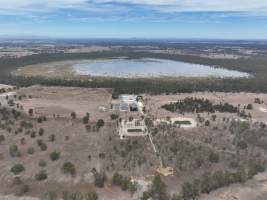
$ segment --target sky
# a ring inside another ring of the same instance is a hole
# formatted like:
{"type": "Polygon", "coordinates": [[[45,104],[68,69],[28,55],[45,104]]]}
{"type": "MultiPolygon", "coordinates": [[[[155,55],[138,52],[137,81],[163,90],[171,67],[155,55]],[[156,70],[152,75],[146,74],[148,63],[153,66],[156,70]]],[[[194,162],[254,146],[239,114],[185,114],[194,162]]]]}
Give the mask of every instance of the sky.
{"type": "Polygon", "coordinates": [[[0,0],[0,35],[9,36],[46,36],[54,38],[195,38],[218,39],[267,39],[267,0],[0,0]]]}

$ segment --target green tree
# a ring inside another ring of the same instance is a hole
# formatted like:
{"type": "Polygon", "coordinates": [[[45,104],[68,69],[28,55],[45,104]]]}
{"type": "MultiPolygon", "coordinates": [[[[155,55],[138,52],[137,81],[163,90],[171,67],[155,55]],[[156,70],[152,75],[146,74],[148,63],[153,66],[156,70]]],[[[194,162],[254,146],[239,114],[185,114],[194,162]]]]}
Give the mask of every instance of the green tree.
{"type": "Polygon", "coordinates": [[[169,199],[167,192],[167,189],[165,184],[161,179],[159,175],[156,175],[153,180],[152,183],[151,191],[152,199],[159,200],[165,200],[169,199]]]}
{"type": "Polygon", "coordinates": [[[45,193],[44,198],[43,196],[42,200],[57,200],[58,198],[58,196],[56,192],[52,191],[45,193]]]}
{"type": "Polygon", "coordinates": [[[246,109],[251,110],[253,109],[253,105],[252,104],[248,104],[246,107],[246,109]]]}
{"type": "Polygon", "coordinates": [[[76,169],[74,164],[70,162],[65,162],[62,167],[61,169],[64,174],[69,174],[73,176],[76,174],[76,169]]]}
{"type": "Polygon", "coordinates": [[[19,152],[19,150],[16,144],[12,144],[14,145],[10,145],[9,150],[10,156],[13,157],[18,156],[19,152]]]}
{"type": "Polygon", "coordinates": [[[76,114],[77,113],[73,112],[71,113],[71,117],[73,120],[76,119],[76,114]]]}
{"type": "Polygon", "coordinates": [[[11,169],[10,171],[14,174],[16,175],[21,173],[21,172],[25,171],[25,169],[23,165],[21,164],[15,164],[11,169]]]}
{"type": "Polygon", "coordinates": [[[244,150],[245,149],[248,147],[247,143],[244,141],[242,140],[238,142],[237,145],[239,148],[244,150]]]}
{"type": "Polygon", "coordinates": [[[197,199],[197,198],[199,195],[199,185],[197,184],[192,184],[188,182],[186,184],[185,182],[182,186],[182,196],[184,199],[185,200],[193,199],[193,200],[197,199]]]}
{"type": "Polygon", "coordinates": [[[94,191],[92,191],[85,194],[85,200],[98,200],[98,196],[96,192],[94,191]]]}
{"type": "Polygon", "coordinates": [[[219,161],[219,155],[213,152],[209,155],[209,161],[213,163],[218,163],[219,161]]]}
{"type": "Polygon", "coordinates": [[[42,128],[40,128],[38,132],[39,136],[43,136],[44,133],[44,129],[42,128]]]}
{"type": "Polygon", "coordinates": [[[99,119],[96,124],[96,128],[99,129],[104,126],[105,123],[103,119],[99,119]]]}
{"type": "Polygon", "coordinates": [[[84,124],[88,124],[89,122],[89,116],[87,115],[83,117],[83,122],[84,124]]]}
{"type": "Polygon", "coordinates": [[[33,116],[33,109],[31,107],[28,111],[29,115],[32,116],[33,116]]]}
{"type": "Polygon", "coordinates": [[[138,189],[138,183],[135,181],[134,181],[130,183],[129,190],[132,196],[138,189]]]}
{"type": "Polygon", "coordinates": [[[53,161],[55,161],[59,159],[60,157],[60,152],[55,151],[50,154],[50,159],[53,161]]]}
{"type": "Polygon", "coordinates": [[[212,181],[211,174],[209,173],[207,173],[203,175],[201,179],[200,185],[200,189],[201,193],[205,193],[209,194],[211,192],[212,188],[212,181]]]}
{"type": "Polygon", "coordinates": [[[119,118],[119,115],[117,114],[112,113],[110,116],[111,120],[115,120],[119,118]]]}
{"type": "Polygon", "coordinates": [[[39,171],[35,176],[35,179],[38,181],[42,181],[47,179],[48,176],[46,171],[44,170],[39,171]]]}
{"type": "Polygon", "coordinates": [[[117,186],[121,186],[123,180],[123,176],[120,174],[116,172],[115,174],[114,172],[112,179],[112,183],[117,186]]]}
{"type": "Polygon", "coordinates": [[[44,160],[40,160],[38,164],[40,167],[45,167],[46,165],[46,161],[44,160]]]}
{"type": "Polygon", "coordinates": [[[107,180],[106,176],[104,172],[95,172],[94,175],[94,182],[95,186],[99,187],[100,188],[104,187],[105,181],[107,180]]]}

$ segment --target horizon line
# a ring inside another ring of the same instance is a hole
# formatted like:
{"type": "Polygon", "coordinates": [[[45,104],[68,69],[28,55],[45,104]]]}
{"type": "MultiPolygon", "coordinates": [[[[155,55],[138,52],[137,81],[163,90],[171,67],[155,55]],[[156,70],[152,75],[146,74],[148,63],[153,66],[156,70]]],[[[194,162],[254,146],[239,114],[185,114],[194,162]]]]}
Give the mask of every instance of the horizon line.
{"type": "Polygon", "coordinates": [[[228,38],[212,37],[208,38],[202,37],[156,37],[108,37],[70,37],[58,36],[58,37],[31,35],[24,35],[20,36],[16,35],[10,35],[6,34],[4,35],[0,35],[0,39],[13,40],[17,40],[21,39],[26,40],[36,40],[40,39],[59,40],[210,40],[239,41],[261,41],[266,40],[267,42],[267,37],[265,38],[228,38]]]}

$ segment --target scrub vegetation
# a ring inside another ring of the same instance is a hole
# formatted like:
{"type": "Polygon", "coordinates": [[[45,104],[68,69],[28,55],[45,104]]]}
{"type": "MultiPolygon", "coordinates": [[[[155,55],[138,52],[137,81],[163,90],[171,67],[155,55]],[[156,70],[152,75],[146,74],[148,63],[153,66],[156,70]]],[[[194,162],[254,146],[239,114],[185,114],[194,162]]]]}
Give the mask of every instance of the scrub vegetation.
{"type": "Polygon", "coordinates": [[[143,52],[141,53],[130,51],[104,51],[106,52],[84,53],[68,53],[42,54],[32,55],[14,59],[15,58],[1,58],[0,67],[0,79],[2,83],[19,85],[20,86],[27,86],[35,84],[41,84],[49,86],[75,86],[80,87],[109,88],[113,88],[115,93],[149,93],[153,94],[168,93],[190,92],[199,91],[212,91],[235,92],[243,91],[252,92],[267,92],[267,71],[266,64],[267,60],[266,56],[258,55],[247,58],[229,59],[214,59],[188,55],[171,55],[160,53],[143,52]],[[128,59],[151,57],[152,58],[169,59],[199,64],[203,64],[216,67],[220,67],[249,73],[252,76],[248,78],[181,78],[138,78],[134,79],[116,78],[98,78],[90,77],[90,80],[73,79],[69,80],[57,78],[52,79],[41,77],[17,77],[10,74],[20,67],[34,64],[45,63],[55,61],[87,59],[106,58],[110,58],[112,57],[128,57],[128,59]]]}

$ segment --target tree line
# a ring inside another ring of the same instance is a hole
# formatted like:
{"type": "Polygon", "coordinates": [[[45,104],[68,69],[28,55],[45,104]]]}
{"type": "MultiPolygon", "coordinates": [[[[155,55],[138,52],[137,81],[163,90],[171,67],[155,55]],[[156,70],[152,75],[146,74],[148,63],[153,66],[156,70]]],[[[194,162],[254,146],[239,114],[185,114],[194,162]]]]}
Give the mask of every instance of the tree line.
{"type": "Polygon", "coordinates": [[[169,111],[174,112],[184,113],[187,112],[197,112],[195,113],[208,112],[213,113],[217,111],[218,112],[222,112],[237,113],[239,108],[228,103],[224,103],[216,104],[212,103],[211,101],[207,99],[199,98],[187,97],[187,98],[177,101],[178,102],[163,105],[162,108],[163,108],[169,111]]]}

